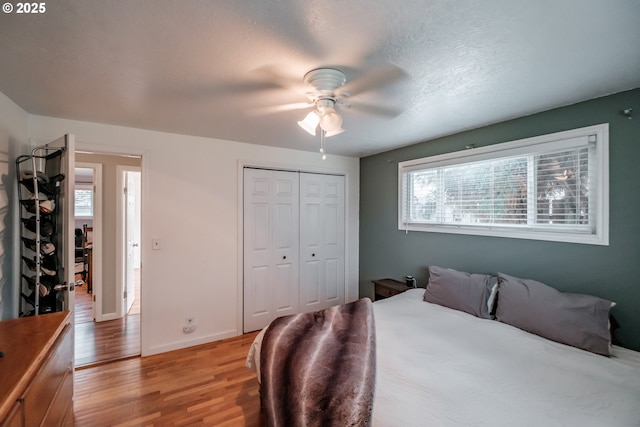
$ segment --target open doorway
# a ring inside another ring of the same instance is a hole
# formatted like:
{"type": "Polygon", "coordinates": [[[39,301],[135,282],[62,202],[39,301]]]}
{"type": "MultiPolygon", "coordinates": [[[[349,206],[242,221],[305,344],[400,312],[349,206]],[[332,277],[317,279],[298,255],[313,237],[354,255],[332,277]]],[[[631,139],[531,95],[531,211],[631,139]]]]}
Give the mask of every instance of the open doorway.
{"type": "Polygon", "coordinates": [[[74,311],[75,323],[80,324],[88,322],[93,322],[96,317],[95,313],[94,294],[93,289],[95,266],[93,254],[94,226],[100,223],[102,211],[100,205],[102,189],[101,179],[102,171],[102,165],[98,163],[76,162],[75,169],[75,180],[73,189],[74,195],[74,211],[73,215],[75,250],[74,268],[76,289],[76,294],[78,298],[78,305],[74,311]]]}
{"type": "MultiPolygon", "coordinates": [[[[140,204],[140,192],[141,158],[137,156],[125,156],[106,154],[76,152],[76,167],[91,165],[95,173],[93,184],[93,236],[85,238],[88,248],[85,252],[88,263],[85,283],[76,288],[75,343],[75,367],[81,367],[140,355],[140,270],[139,255],[131,254],[132,275],[126,276],[127,267],[124,254],[128,253],[127,245],[138,248],[141,223],[140,204]],[[134,195],[129,201],[123,194],[122,169],[136,172],[138,188],[133,190],[134,195]],[[127,243],[125,231],[125,224],[131,230],[128,235],[134,237],[127,243]],[[127,211],[133,212],[128,216],[127,211]]],[[[84,224],[92,224],[86,216],[78,222],[80,230],[85,231],[84,224]]],[[[78,189],[86,188],[86,183],[78,182],[78,189]]],[[[82,200],[77,196],[76,201],[82,200]]]]}

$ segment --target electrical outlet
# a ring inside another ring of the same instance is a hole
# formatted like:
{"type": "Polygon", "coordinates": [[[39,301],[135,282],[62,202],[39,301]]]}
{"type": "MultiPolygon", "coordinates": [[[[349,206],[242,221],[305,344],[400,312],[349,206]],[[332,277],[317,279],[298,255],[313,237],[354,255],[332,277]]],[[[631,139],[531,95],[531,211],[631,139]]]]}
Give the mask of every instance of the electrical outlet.
{"type": "Polygon", "coordinates": [[[195,317],[185,317],[184,320],[183,329],[183,333],[188,334],[194,332],[196,329],[196,321],[195,317]]]}

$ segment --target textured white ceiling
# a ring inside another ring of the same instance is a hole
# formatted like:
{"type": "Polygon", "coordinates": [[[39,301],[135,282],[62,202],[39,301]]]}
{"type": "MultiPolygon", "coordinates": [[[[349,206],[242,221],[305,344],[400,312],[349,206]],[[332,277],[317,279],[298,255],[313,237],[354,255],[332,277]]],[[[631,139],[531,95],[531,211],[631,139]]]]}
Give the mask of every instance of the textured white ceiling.
{"type": "Polygon", "coordinates": [[[346,132],[327,140],[328,153],[362,156],[640,86],[640,0],[455,0],[232,0],[224,1],[168,0],[138,1],[59,0],[46,2],[45,14],[0,13],[0,90],[29,113],[306,150],[317,150],[319,141],[295,125],[307,112],[303,110],[254,115],[252,109],[305,101],[302,77],[307,71],[324,65],[342,69],[354,86],[378,82],[377,88],[359,94],[354,101],[383,107],[398,108],[403,112],[392,118],[364,113],[353,108],[341,110],[346,132]],[[392,66],[404,71],[404,78],[387,81],[375,74],[392,66]]]}

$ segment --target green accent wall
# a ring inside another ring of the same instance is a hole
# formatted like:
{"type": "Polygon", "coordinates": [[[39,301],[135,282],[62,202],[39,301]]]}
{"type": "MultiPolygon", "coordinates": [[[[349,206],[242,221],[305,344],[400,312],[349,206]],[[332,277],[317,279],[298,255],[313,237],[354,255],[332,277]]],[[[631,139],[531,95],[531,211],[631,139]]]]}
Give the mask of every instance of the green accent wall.
{"type": "Polygon", "coordinates": [[[387,277],[402,280],[405,275],[415,275],[421,288],[427,284],[427,266],[434,265],[476,273],[504,273],[540,281],[565,292],[587,293],[618,302],[612,313],[620,324],[617,336],[625,347],[640,350],[640,88],[432,140],[363,158],[360,162],[360,296],[374,296],[371,280],[387,277]],[[398,162],[461,150],[470,143],[478,147],[609,122],[609,211],[609,246],[604,246],[426,232],[405,232],[398,229],[398,162]],[[621,112],[632,107],[635,117],[629,119],[621,112]]]}

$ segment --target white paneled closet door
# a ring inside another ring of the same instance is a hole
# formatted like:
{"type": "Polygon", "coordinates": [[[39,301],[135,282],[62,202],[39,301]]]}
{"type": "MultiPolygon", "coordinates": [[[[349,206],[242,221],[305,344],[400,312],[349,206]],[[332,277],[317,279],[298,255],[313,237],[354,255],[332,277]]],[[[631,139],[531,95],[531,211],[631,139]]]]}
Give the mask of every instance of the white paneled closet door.
{"type": "Polygon", "coordinates": [[[299,309],[299,182],[298,173],[244,168],[244,332],[255,331],[266,326],[277,317],[297,313],[299,309]]]}
{"type": "Polygon", "coordinates": [[[300,312],[306,312],[319,310],[345,302],[345,217],[344,176],[324,175],[300,173],[300,262],[300,312]]]}

